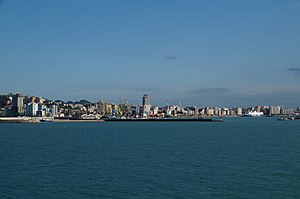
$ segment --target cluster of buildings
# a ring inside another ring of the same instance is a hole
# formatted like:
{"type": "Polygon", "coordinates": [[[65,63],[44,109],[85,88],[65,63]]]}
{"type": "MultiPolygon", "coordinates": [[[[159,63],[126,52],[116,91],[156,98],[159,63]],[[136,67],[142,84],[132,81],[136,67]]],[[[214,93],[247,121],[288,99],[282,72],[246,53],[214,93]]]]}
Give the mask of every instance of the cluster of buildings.
{"type": "Polygon", "coordinates": [[[270,116],[275,116],[290,115],[299,114],[300,112],[300,107],[295,110],[290,108],[285,108],[281,106],[254,106],[256,107],[243,108],[241,107],[231,108],[221,107],[223,108],[217,107],[206,107],[202,110],[201,114],[211,116],[242,116],[247,115],[252,112],[257,113],[261,113],[261,115],[270,116]]]}
{"type": "Polygon", "coordinates": [[[142,104],[136,105],[132,105],[127,102],[128,101],[117,103],[106,102],[102,100],[95,103],[93,103],[83,100],[76,102],[65,102],[58,100],[55,101],[46,99],[41,97],[25,96],[17,92],[16,94],[0,95],[0,116],[5,117],[16,117],[20,116],[37,117],[71,118],[80,119],[99,119],[103,117],[114,118],[151,117],[161,117],[184,116],[242,116],[252,111],[260,112],[267,116],[288,115],[300,114],[300,107],[296,109],[285,108],[281,106],[259,106],[247,108],[237,107],[233,108],[221,107],[210,107],[198,108],[195,106],[189,106],[185,107],[174,105],[167,105],[163,107],[160,107],[150,104],[150,96],[146,94],[142,96],[142,104]]]}
{"type": "Polygon", "coordinates": [[[45,99],[41,97],[28,96],[24,96],[19,93],[15,93],[17,94],[0,95],[0,116],[9,117],[27,116],[34,117],[57,117],[58,115],[58,106],[54,101],[50,101],[45,99]]]}

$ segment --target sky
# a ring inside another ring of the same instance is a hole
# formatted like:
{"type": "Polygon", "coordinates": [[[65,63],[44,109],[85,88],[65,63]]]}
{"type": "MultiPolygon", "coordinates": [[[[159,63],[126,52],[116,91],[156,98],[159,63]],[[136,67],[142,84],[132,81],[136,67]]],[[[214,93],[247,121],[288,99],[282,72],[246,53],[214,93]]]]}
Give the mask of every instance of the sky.
{"type": "Polygon", "coordinates": [[[300,0],[174,0],[125,0],[62,0],[0,0],[0,93],[20,92],[27,95],[43,96],[49,99],[75,100],[86,99],[94,102],[101,99],[114,102],[118,99],[127,100],[131,103],[140,103],[142,94],[146,93],[150,95],[152,104],[163,105],[167,103],[178,105],[180,100],[182,105],[211,106],[230,106],[281,105],[294,108],[300,106],[300,0]]]}

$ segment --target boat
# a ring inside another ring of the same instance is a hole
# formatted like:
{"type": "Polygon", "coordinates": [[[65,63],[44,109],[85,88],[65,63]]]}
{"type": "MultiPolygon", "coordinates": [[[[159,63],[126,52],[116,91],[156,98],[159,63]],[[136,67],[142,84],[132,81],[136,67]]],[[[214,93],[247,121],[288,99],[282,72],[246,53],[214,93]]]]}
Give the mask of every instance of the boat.
{"type": "Polygon", "coordinates": [[[262,113],[264,112],[251,111],[250,111],[243,116],[248,117],[257,117],[265,115],[262,113]]]}
{"type": "Polygon", "coordinates": [[[129,118],[125,119],[111,118],[107,118],[103,120],[106,122],[223,122],[223,120],[222,119],[218,120],[214,120],[210,118],[200,118],[202,117],[194,118],[175,118],[170,117],[172,118],[167,117],[169,118],[129,118]]]}
{"type": "Polygon", "coordinates": [[[289,118],[288,118],[284,118],[282,117],[276,120],[280,121],[293,120],[289,118]]]}
{"type": "Polygon", "coordinates": [[[52,120],[40,119],[42,120],[38,120],[43,123],[50,122],[54,122],[52,120]]]}
{"type": "Polygon", "coordinates": [[[41,118],[39,121],[44,123],[45,122],[53,122],[53,118],[41,118]]]}
{"type": "Polygon", "coordinates": [[[300,120],[300,117],[298,116],[292,116],[288,117],[282,117],[276,120],[281,121],[294,120],[300,120]]]}

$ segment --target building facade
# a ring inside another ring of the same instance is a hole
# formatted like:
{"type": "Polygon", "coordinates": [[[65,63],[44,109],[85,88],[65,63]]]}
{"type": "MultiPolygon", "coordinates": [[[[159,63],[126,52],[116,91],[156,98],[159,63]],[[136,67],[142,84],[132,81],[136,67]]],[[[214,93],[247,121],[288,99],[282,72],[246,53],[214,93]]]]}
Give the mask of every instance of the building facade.
{"type": "Polygon", "coordinates": [[[143,105],[142,108],[143,106],[142,110],[143,108],[142,112],[143,116],[146,116],[150,114],[151,112],[150,98],[149,95],[145,94],[144,94],[142,98],[143,105]]]}
{"type": "Polygon", "coordinates": [[[24,96],[19,93],[16,93],[16,94],[12,96],[12,116],[15,116],[24,115],[24,96]]]}

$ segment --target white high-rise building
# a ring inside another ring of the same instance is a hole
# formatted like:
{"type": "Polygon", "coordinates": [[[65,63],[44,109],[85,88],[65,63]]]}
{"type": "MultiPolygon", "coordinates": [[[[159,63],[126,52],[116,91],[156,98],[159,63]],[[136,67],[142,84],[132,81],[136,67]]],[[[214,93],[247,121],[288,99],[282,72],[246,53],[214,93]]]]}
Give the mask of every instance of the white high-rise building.
{"type": "Polygon", "coordinates": [[[238,116],[242,116],[242,108],[238,107],[236,109],[236,115],[238,116]]]}
{"type": "Polygon", "coordinates": [[[272,115],[279,115],[281,111],[281,107],[279,106],[270,106],[270,110],[269,114],[272,115]]]}
{"type": "Polygon", "coordinates": [[[26,106],[25,115],[29,116],[34,117],[36,116],[37,112],[39,109],[38,104],[34,103],[28,103],[26,106]]]}

